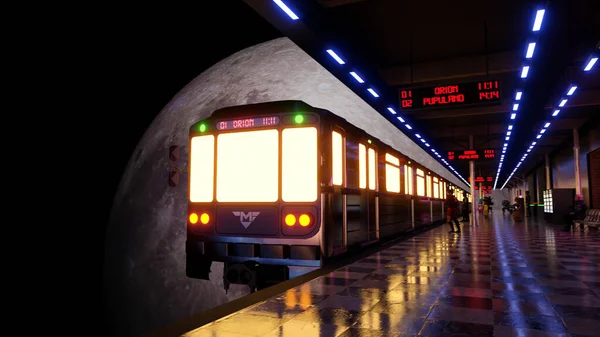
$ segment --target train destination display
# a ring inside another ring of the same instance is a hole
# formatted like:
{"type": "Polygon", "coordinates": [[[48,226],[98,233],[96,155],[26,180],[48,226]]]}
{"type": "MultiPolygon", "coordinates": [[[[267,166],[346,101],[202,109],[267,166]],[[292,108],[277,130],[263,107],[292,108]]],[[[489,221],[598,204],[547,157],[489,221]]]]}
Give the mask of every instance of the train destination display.
{"type": "Polygon", "coordinates": [[[409,88],[400,90],[400,96],[401,108],[404,110],[411,110],[452,106],[471,105],[497,103],[501,103],[501,90],[499,80],[491,80],[489,81],[479,81],[440,86],[413,88],[409,88]]]}
{"type": "Polygon", "coordinates": [[[448,151],[448,160],[488,160],[495,159],[495,149],[490,149],[478,150],[470,149],[472,150],[456,151],[448,151]]]}
{"type": "Polygon", "coordinates": [[[278,125],[279,123],[279,116],[267,116],[269,117],[247,118],[237,119],[233,120],[219,121],[216,124],[217,130],[221,130],[240,129],[258,127],[278,125]]]}

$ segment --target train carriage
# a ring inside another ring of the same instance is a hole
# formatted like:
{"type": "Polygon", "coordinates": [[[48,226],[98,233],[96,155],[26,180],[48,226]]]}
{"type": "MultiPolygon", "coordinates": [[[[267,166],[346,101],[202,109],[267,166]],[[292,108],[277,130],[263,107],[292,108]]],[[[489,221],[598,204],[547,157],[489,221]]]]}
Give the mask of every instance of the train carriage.
{"type": "Polygon", "coordinates": [[[191,126],[189,136],[189,172],[186,256],[186,274],[193,278],[208,279],[212,261],[225,262],[224,283],[226,290],[230,283],[246,284],[255,289],[320,268],[331,257],[346,253],[354,248],[377,243],[382,240],[442,220],[445,191],[451,186],[439,176],[382,142],[327,110],[319,109],[300,101],[279,101],[225,108],[215,111],[210,117],[191,126]]]}

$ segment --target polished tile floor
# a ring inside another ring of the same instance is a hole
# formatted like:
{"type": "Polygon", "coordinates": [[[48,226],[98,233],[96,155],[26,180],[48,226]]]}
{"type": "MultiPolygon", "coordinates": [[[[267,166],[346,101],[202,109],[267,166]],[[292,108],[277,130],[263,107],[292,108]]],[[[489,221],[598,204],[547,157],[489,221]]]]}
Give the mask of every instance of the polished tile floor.
{"type": "Polygon", "coordinates": [[[284,337],[343,336],[600,336],[600,237],[597,232],[564,232],[558,227],[548,226],[531,218],[522,223],[515,224],[509,215],[497,212],[488,219],[482,219],[477,226],[463,222],[461,234],[449,234],[447,224],[398,243],[386,249],[250,307],[186,334],[191,337],[247,336],[284,337]]]}

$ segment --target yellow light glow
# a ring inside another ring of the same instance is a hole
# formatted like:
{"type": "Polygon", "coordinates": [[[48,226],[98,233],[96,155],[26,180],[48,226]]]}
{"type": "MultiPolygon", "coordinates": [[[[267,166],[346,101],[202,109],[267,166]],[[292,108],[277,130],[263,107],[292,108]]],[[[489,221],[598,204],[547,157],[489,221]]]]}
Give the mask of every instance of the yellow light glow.
{"type": "Polygon", "coordinates": [[[425,184],[424,171],[423,171],[420,169],[416,169],[416,177],[417,191],[417,195],[420,196],[425,196],[425,184]]]}
{"type": "Polygon", "coordinates": [[[386,162],[386,191],[391,192],[400,193],[400,162],[398,158],[393,156],[388,153],[387,152],[385,156],[386,162]]]}
{"type": "Polygon", "coordinates": [[[296,295],[293,289],[289,289],[291,290],[286,291],[285,296],[284,302],[285,302],[287,308],[294,308],[298,303],[296,296],[296,295]]]}
{"type": "Polygon", "coordinates": [[[426,177],[426,194],[428,197],[432,197],[432,184],[431,177],[432,176],[428,175],[426,177]]]}
{"type": "Polygon", "coordinates": [[[198,215],[195,213],[191,213],[189,216],[189,220],[191,224],[196,224],[198,221],[198,215]]]}
{"type": "Polygon", "coordinates": [[[296,217],[292,214],[287,214],[285,218],[285,222],[287,226],[293,226],[296,222],[296,217]]]}
{"type": "Polygon", "coordinates": [[[392,192],[399,193],[400,191],[400,169],[397,167],[393,166],[389,164],[386,164],[386,189],[388,192],[392,192]]]}
{"type": "Polygon", "coordinates": [[[282,135],[282,200],[286,202],[312,202],[317,200],[317,131],[315,127],[308,127],[304,128],[291,128],[283,130],[282,135]]]}
{"type": "Polygon", "coordinates": [[[279,158],[278,153],[279,149],[278,130],[260,130],[245,132],[219,134],[217,140],[217,201],[222,202],[274,202],[278,200],[278,166],[279,158]]]}
{"type": "Polygon", "coordinates": [[[385,158],[386,162],[393,164],[396,166],[399,166],[400,164],[400,162],[398,158],[391,155],[392,154],[386,153],[385,158]]]}
{"type": "Polygon", "coordinates": [[[405,193],[409,195],[412,195],[413,193],[413,181],[412,172],[413,174],[412,168],[411,166],[405,165],[405,193]]]}
{"type": "Polygon", "coordinates": [[[300,292],[300,296],[299,303],[300,308],[305,310],[312,306],[312,293],[311,291],[306,289],[307,288],[302,288],[300,292]]]}
{"type": "Polygon", "coordinates": [[[386,164],[386,190],[389,192],[400,193],[400,168],[393,166],[389,164],[386,164]]]}
{"type": "Polygon", "coordinates": [[[443,189],[442,187],[443,194],[442,198],[445,199],[446,199],[447,187],[445,180],[443,183],[443,189]]]}
{"type": "Polygon", "coordinates": [[[208,214],[207,213],[203,213],[200,218],[201,223],[204,224],[208,224],[208,223],[210,220],[210,218],[208,214]]]}
{"type": "Polygon", "coordinates": [[[376,183],[377,167],[376,154],[374,150],[375,149],[369,148],[368,151],[368,163],[369,167],[368,174],[369,189],[374,190],[376,189],[376,183]]]}
{"type": "Polygon", "coordinates": [[[334,131],[332,134],[332,181],[333,185],[342,185],[343,181],[343,141],[342,137],[339,133],[334,131]]]}
{"type": "Polygon", "coordinates": [[[361,144],[359,144],[359,188],[366,188],[366,170],[367,166],[366,161],[366,149],[365,145],[361,144]]]}
{"type": "Polygon", "coordinates": [[[208,135],[206,136],[198,136],[191,139],[190,159],[189,192],[189,200],[192,202],[213,202],[214,174],[214,135],[208,135]]]}
{"type": "Polygon", "coordinates": [[[435,198],[439,198],[439,181],[437,177],[433,177],[433,197],[435,198]]]}
{"type": "Polygon", "coordinates": [[[304,214],[302,214],[299,218],[299,222],[301,226],[305,227],[309,225],[310,223],[310,217],[308,215],[304,214]]]}

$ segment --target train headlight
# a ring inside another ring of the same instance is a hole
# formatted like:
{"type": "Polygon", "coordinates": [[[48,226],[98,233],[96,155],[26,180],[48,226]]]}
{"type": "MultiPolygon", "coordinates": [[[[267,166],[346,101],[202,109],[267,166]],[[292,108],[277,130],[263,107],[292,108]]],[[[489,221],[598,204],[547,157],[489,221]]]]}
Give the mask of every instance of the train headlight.
{"type": "Polygon", "coordinates": [[[191,224],[196,224],[198,222],[199,218],[197,214],[195,213],[191,213],[189,216],[189,220],[191,224]]]}
{"type": "Polygon", "coordinates": [[[295,225],[296,221],[296,219],[295,215],[291,214],[287,214],[285,217],[285,223],[286,225],[291,227],[291,226],[295,225]]]}
{"type": "Polygon", "coordinates": [[[210,217],[207,213],[203,213],[200,217],[200,222],[205,225],[210,221],[210,217]]]}
{"type": "Polygon", "coordinates": [[[306,214],[302,214],[299,218],[299,222],[301,226],[305,227],[311,224],[311,220],[310,216],[306,214]]]}

